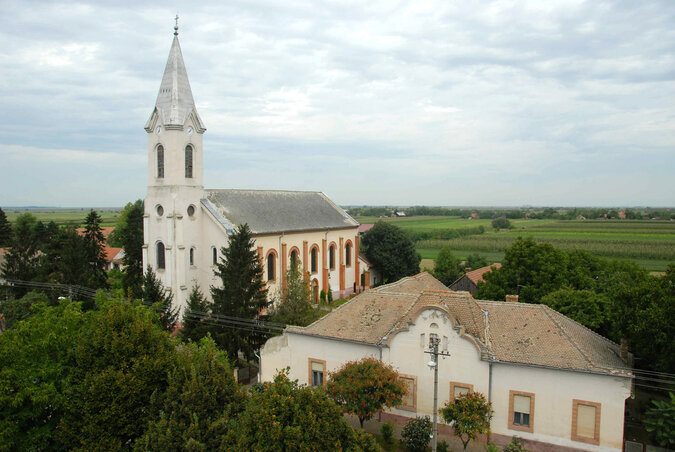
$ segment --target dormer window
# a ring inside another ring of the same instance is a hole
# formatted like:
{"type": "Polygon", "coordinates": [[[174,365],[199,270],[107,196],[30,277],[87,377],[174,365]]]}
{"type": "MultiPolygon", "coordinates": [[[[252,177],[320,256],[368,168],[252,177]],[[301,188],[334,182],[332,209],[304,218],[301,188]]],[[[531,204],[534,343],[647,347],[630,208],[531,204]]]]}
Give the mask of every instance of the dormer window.
{"type": "Polygon", "coordinates": [[[192,146],[188,145],[185,149],[185,177],[188,178],[192,178],[193,176],[193,150],[192,146]]]}
{"type": "Polygon", "coordinates": [[[157,178],[164,178],[164,150],[162,145],[157,146],[157,178]]]}

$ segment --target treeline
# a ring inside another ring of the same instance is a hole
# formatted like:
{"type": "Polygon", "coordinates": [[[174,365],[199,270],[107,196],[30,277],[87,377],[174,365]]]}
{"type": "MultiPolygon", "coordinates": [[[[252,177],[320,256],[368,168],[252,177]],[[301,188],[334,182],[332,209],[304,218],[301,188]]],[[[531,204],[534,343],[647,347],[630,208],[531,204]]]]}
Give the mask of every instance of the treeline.
{"type": "Polygon", "coordinates": [[[634,365],[638,368],[670,373],[675,373],[675,325],[672,321],[675,317],[675,264],[670,264],[664,276],[654,276],[636,264],[626,261],[612,261],[594,256],[583,250],[566,251],[555,248],[549,244],[539,244],[530,239],[519,238],[512,246],[506,249],[501,269],[484,274],[484,282],[479,283],[476,298],[488,300],[504,300],[506,295],[518,294],[521,302],[545,304],[600,334],[618,343],[624,338],[637,359],[634,365]]]}
{"type": "Polygon", "coordinates": [[[423,216],[446,216],[468,218],[474,215],[484,219],[506,218],[511,219],[548,219],[573,220],[582,217],[588,219],[630,219],[634,220],[653,219],[661,219],[666,220],[675,219],[675,210],[671,208],[658,209],[652,208],[633,209],[589,208],[554,208],[550,207],[542,208],[498,209],[476,208],[472,209],[466,208],[454,208],[419,206],[411,207],[353,207],[348,209],[348,213],[353,216],[364,216],[387,217],[394,216],[395,212],[404,212],[406,217],[423,216]]]}
{"type": "MultiPolygon", "coordinates": [[[[82,228],[78,231],[76,225],[60,227],[52,221],[45,224],[30,213],[25,213],[18,216],[12,226],[8,223],[5,213],[0,208],[0,247],[7,248],[4,254],[4,262],[0,268],[0,276],[9,280],[14,280],[84,286],[94,290],[120,287],[133,298],[142,298],[143,282],[142,253],[143,238],[143,203],[139,200],[126,206],[121,215],[116,229],[110,237],[111,245],[125,248],[124,265],[126,270],[122,273],[118,272],[107,273],[105,251],[106,241],[101,228],[102,218],[95,210],[91,210],[82,221],[82,228]]],[[[21,298],[29,289],[15,287],[10,290],[14,298],[21,298]]]]}

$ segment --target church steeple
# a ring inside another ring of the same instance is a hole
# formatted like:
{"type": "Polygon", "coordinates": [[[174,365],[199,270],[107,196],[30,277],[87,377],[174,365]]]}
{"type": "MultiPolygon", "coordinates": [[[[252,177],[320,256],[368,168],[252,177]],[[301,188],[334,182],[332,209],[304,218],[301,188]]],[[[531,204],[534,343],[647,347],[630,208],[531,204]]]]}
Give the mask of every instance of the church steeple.
{"type": "Polygon", "coordinates": [[[196,110],[178,38],[177,16],[174,31],[174,37],[153,112],[145,127],[146,131],[151,132],[156,124],[162,125],[166,128],[182,128],[191,114],[198,132],[202,133],[206,130],[196,110]]]}

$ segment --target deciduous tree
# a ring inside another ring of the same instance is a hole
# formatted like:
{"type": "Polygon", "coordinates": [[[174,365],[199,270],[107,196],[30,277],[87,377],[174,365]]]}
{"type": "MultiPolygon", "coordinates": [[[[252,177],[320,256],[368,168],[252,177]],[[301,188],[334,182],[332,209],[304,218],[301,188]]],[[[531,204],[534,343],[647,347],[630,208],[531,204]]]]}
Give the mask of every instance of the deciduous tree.
{"type": "Polygon", "coordinates": [[[453,254],[449,246],[444,246],[439,252],[434,264],[433,276],[447,286],[451,284],[459,278],[461,274],[460,269],[460,261],[453,254]]]}
{"type": "Polygon", "coordinates": [[[287,324],[302,326],[308,325],[322,316],[322,311],[316,309],[311,301],[310,289],[307,282],[304,278],[300,269],[300,263],[296,260],[292,260],[286,275],[285,286],[282,291],[279,300],[275,302],[275,306],[271,310],[269,317],[271,321],[287,324]]]}
{"type": "Polygon", "coordinates": [[[246,396],[244,389],[237,384],[225,353],[218,349],[212,339],[204,338],[198,343],[186,344],[177,348],[173,368],[169,373],[166,391],[155,395],[152,400],[153,410],[160,415],[151,420],[145,434],[135,442],[135,451],[217,451],[223,437],[228,432],[228,423],[243,410],[246,396]]]}
{"type": "Polygon", "coordinates": [[[389,408],[400,404],[407,391],[405,386],[399,379],[398,374],[391,365],[383,363],[375,358],[365,358],[359,361],[346,362],[340,369],[330,374],[330,378],[327,384],[327,391],[330,397],[338,403],[346,412],[357,416],[362,429],[364,421],[370,419],[376,412],[380,411],[385,407],[389,408]]]}
{"type": "MultiPolygon", "coordinates": [[[[217,265],[216,275],[221,279],[222,287],[211,286],[211,292],[213,303],[213,314],[248,319],[255,319],[262,310],[268,306],[267,297],[267,290],[264,283],[261,263],[255,250],[249,226],[245,224],[239,226],[229,238],[229,246],[221,248],[222,257],[217,265]]],[[[264,337],[252,330],[226,328],[222,326],[214,326],[212,334],[218,345],[226,350],[230,359],[236,359],[239,351],[243,352],[247,358],[251,358],[254,350],[258,349],[264,341],[264,337]]]]}
{"type": "Polygon", "coordinates": [[[407,233],[400,228],[388,222],[378,221],[373,227],[363,235],[361,242],[361,249],[368,260],[377,270],[381,272],[384,284],[394,282],[406,276],[418,274],[421,257],[416,251],[413,242],[407,233]]]}
{"type": "Polygon", "coordinates": [[[492,412],[491,405],[481,393],[475,392],[472,392],[458,396],[453,402],[448,402],[440,411],[444,419],[448,423],[453,423],[452,425],[455,436],[459,437],[463,445],[465,451],[470,441],[476,439],[477,435],[487,433],[490,428],[490,420],[492,416],[492,412]]]}
{"type": "Polygon", "coordinates": [[[237,419],[230,431],[223,449],[247,451],[251,450],[288,451],[316,450],[321,451],[338,451],[359,450],[357,446],[362,447],[363,442],[360,442],[342,414],[340,407],[328,397],[322,388],[299,386],[297,381],[290,381],[285,373],[279,373],[272,382],[264,383],[253,391],[246,405],[246,409],[237,419]]]}

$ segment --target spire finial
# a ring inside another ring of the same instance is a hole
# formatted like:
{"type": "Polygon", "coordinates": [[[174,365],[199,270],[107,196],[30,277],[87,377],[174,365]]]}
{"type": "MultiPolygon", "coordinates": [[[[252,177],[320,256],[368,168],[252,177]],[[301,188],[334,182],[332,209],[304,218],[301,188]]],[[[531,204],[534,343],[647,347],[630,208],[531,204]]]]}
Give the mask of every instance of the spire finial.
{"type": "Polygon", "coordinates": [[[174,36],[178,36],[178,21],[179,17],[177,14],[175,17],[174,35],[174,36]]]}

